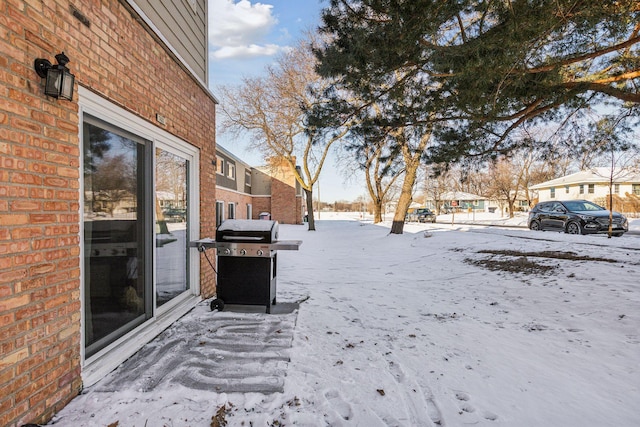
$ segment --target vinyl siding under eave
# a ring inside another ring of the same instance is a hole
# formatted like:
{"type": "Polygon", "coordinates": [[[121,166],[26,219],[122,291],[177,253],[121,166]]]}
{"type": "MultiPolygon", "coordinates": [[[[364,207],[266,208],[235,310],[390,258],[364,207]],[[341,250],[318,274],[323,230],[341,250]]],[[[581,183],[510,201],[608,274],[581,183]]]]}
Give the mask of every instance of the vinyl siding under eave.
{"type": "Polygon", "coordinates": [[[207,82],[207,49],[206,0],[197,0],[196,13],[187,2],[182,0],[172,1],[140,0],[135,0],[135,3],[153,23],[163,36],[203,82],[207,82]]]}

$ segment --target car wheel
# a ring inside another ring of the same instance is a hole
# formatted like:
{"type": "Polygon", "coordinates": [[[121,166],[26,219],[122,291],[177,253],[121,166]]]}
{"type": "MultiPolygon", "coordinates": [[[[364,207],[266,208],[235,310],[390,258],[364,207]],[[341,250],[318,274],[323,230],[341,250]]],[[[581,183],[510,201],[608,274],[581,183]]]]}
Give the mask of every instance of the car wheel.
{"type": "Polygon", "coordinates": [[[540,223],[536,220],[535,220],[530,223],[529,228],[534,231],[539,231],[541,230],[540,225],[540,223]]]}
{"type": "Polygon", "coordinates": [[[582,234],[582,230],[580,225],[578,223],[574,222],[571,222],[567,224],[566,228],[566,232],[570,234],[582,234]]]}
{"type": "Polygon", "coordinates": [[[613,233],[611,234],[615,237],[620,237],[625,233],[613,233]]]}

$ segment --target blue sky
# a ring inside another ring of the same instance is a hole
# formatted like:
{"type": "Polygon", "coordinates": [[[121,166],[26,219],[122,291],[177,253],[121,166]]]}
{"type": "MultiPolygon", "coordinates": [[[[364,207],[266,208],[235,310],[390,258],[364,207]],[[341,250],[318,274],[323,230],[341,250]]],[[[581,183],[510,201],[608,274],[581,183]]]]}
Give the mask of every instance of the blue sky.
{"type": "Polygon", "coordinates": [[[210,27],[209,32],[210,54],[210,84],[214,89],[216,85],[237,83],[242,76],[253,75],[273,60],[274,55],[292,45],[304,29],[317,27],[323,2],[319,0],[267,0],[263,2],[257,2],[246,0],[210,0],[210,27]]]}
{"type": "MultiPolygon", "coordinates": [[[[304,30],[319,26],[321,9],[329,5],[326,0],[264,0],[260,2],[251,0],[209,0],[209,85],[215,95],[217,86],[240,84],[242,77],[259,76],[264,70],[265,66],[273,61],[278,52],[293,46],[304,30]]],[[[344,178],[338,173],[333,157],[326,163],[321,176],[321,200],[329,202],[340,200],[353,200],[366,193],[362,184],[344,183],[344,178]]],[[[246,142],[218,132],[217,139],[218,143],[249,164],[256,166],[264,163],[262,159],[248,149],[246,142]]]]}

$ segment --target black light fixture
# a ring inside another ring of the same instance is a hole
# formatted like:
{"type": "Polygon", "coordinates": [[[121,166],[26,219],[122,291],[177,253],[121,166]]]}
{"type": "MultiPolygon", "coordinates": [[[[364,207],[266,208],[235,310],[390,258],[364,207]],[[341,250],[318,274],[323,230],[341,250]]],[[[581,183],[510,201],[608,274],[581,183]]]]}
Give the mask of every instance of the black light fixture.
{"type": "Polygon", "coordinates": [[[60,98],[72,101],[75,77],[65,65],[69,62],[69,58],[63,52],[54,56],[59,64],[53,66],[50,61],[46,59],[39,58],[34,60],[34,69],[41,78],[46,78],[45,91],[46,95],[56,98],[60,98]]]}

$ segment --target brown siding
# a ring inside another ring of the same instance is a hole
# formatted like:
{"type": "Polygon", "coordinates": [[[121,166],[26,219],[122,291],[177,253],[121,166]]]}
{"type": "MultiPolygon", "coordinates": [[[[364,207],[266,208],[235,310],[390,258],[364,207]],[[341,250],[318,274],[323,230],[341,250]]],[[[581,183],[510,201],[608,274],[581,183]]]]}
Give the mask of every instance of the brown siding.
{"type": "MultiPolygon", "coordinates": [[[[33,69],[34,58],[43,57],[55,62],[54,55],[64,50],[71,60],[68,66],[76,76],[76,82],[156,125],[156,113],[167,118],[165,130],[200,148],[201,206],[215,206],[214,137],[215,105],[210,95],[178,65],[118,0],[73,3],[90,23],[89,28],[72,16],[69,1],[53,2],[0,2],[0,105],[0,319],[0,382],[3,392],[0,396],[0,426],[17,426],[27,422],[44,423],[81,390],[80,361],[80,222],[79,211],[80,159],[77,94],[72,102],[47,98],[43,93],[42,82],[33,69]]],[[[215,209],[201,209],[201,235],[213,235],[215,221],[215,209]]],[[[203,264],[201,281],[202,293],[209,296],[215,289],[213,272],[203,264]]]]}
{"type": "Polygon", "coordinates": [[[134,0],[143,12],[153,23],[177,52],[203,82],[207,82],[207,20],[206,0],[195,0],[196,5],[195,10],[189,4],[190,0],[178,1],[134,0]]]}

